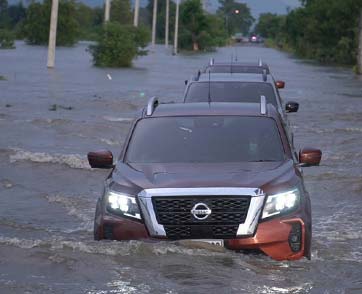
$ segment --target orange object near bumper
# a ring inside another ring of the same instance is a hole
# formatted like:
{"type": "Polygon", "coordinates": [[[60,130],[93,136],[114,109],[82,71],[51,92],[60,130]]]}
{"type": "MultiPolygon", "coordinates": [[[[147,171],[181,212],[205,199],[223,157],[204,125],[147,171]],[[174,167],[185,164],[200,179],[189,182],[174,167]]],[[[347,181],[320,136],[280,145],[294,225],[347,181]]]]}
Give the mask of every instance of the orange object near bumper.
{"type": "MultiPolygon", "coordinates": [[[[308,222],[309,218],[304,218],[302,213],[296,213],[291,215],[272,219],[259,223],[255,235],[251,237],[247,237],[243,238],[224,240],[226,248],[233,250],[240,250],[257,249],[262,251],[267,255],[274,259],[279,261],[284,260],[298,260],[305,256],[310,259],[311,224],[308,222]],[[294,224],[298,224],[300,235],[297,243],[301,245],[297,251],[293,251],[289,241],[294,224]]],[[[103,217],[102,221],[97,225],[101,239],[126,240],[145,240],[149,239],[158,240],[162,239],[167,240],[166,238],[155,239],[151,238],[144,224],[140,222],[125,218],[107,215],[103,217]]]]}
{"type": "Polygon", "coordinates": [[[304,222],[301,218],[297,218],[283,219],[279,218],[264,222],[259,224],[256,233],[253,237],[245,238],[241,239],[225,240],[226,247],[233,250],[252,249],[259,249],[272,258],[276,260],[296,260],[308,255],[309,250],[306,250],[306,230],[304,222]],[[289,244],[289,238],[292,228],[293,223],[300,223],[301,227],[301,249],[297,252],[293,252],[289,244]]]}

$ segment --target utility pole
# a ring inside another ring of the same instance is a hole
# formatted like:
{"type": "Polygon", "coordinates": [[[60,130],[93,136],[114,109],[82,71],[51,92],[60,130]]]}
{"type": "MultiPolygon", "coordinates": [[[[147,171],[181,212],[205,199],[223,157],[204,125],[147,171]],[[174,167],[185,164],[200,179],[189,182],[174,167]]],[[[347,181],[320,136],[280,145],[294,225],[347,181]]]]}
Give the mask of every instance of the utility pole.
{"type": "Polygon", "coordinates": [[[359,21],[359,32],[358,36],[359,36],[358,42],[359,42],[358,48],[357,65],[357,72],[358,74],[362,74],[362,9],[360,10],[359,21]]]}
{"type": "Polygon", "coordinates": [[[156,40],[156,31],[157,15],[157,0],[154,0],[153,5],[153,14],[152,31],[152,46],[155,46],[156,40]]]}
{"type": "Polygon", "coordinates": [[[169,1],[171,0],[166,0],[166,11],[165,28],[165,47],[168,48],[169,40],[169,1]]]}
{"type": "Polygon", "coordinates": [[[176,0],[176,8],[175,25],[174,42],[173,54],[176,55],[178,51],[178,36],[179,18],[179,1],[181,0],[176,0]]]}
{"type": "Polygon", "coordinates": [[[105,0],[105,13],[104,20],[105,22],[109,22],[110,18],[110,10],[111,4],[110,0],[105,0]]]}
{"type": "Polygon", "coordinates": [[[49,41],[48,44],[48,54],[47,67],[49,68],[53,68],[55,64],[55,57],[56,39],[57,27],[58,17],[58,13],[59,1],[57,0],[52,0],[51,16],[50,21],[49,41]]]}
{"type": "Polygon", "coordinates": [[[139,17],[139,10],[140,0],[135,0],[134,15],[134,26],[137,27],[138,27],[139,17]]]}

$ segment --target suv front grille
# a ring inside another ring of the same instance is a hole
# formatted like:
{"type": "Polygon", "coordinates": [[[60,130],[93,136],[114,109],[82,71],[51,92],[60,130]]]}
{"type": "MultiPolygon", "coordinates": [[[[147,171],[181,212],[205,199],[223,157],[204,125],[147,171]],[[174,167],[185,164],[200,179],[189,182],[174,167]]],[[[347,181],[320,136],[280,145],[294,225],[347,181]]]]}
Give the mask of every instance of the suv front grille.
{"type": "Polygon", "coordinates": [[[175,239],[200,238],[231,238],[236,237],[237,230],[239,225],[245,222],[250,203],[250,196],[176,196],[169,197],[152,197],[153,204],[157,220],[159,224],[164,225],[165,230],[168,238],[175,239]],[[206,219],[202,220],[196,219],[190,212],[197,203],[204,203],[210,208],[211,213],[206,219]]]}
{"type": "Polygon", "coordinates": [[[173,239],[220,239],[235,238],[238,227],[238,225],[199,225],[179,226],[181,225],[172,226],[166,225],[164,227],[168,238],[173,239]]]}

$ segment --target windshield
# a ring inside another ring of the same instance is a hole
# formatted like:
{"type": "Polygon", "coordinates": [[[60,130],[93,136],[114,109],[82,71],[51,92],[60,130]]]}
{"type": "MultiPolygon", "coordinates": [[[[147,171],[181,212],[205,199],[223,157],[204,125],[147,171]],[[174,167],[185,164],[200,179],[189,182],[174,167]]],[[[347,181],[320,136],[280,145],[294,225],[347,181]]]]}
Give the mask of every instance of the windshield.
{"type": "Polygon", "coordinates": [[[270,103],[277,107],[276,99],[272,85],[265,83],[243,82],[196,82],[191,84],[186,94],[185,101],[188,102],[207,102],[209,93],[210,91],[210,97],[212,102],[239,102],[260,103],[260,96],[263,95],[267,98],[267,103],[270,103]]]}
{"type": "Polygon", "coordinates": [[[269,74],[269,68],[265,67],[254,66],[242,65],[212,65],[214,66],[210,66],[206,67],[204,71],[205,73],[210,71],[212,73],[246,73],[259,74],[263,74],[263,71],[266,70],[266,73],[269,74]]]}
{"type": "Polygon", "coordinates": [[[224,163],[258,161],[282,161],[284,157],[284,152],[281,140],[275,121],[267,117],[211,116],[201,116],[199,117],[165,117],[144,119],[138,122],[133,133],[127,152],[126,161],[132,163],[224,163]]]}

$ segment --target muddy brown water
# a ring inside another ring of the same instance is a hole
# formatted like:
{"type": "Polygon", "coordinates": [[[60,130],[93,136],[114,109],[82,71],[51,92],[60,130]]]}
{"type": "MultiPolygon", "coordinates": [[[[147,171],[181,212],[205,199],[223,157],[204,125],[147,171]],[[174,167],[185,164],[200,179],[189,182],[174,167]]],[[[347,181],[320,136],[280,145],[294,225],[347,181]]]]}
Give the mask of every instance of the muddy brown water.
{"type": "Polygon", "coordinates": [[[46,70],[46,49],[17,43],[17,50],[1,50],[0,55],[0,73],[8,79],[0,83],[0,293],[209,293],[294,293],[335,293],[362,294],[362,81],[348,69],[322,66],[298,60],[284,53],[261,47],[228,47],[211,54],[173,56],[161,46],[156,47],[149,55],[138,59],[133,69],[99,69],[92,66],[86,43],[82,43],[73,48],[61,48],[57,50],[56,69],[46,70]],[[218,60],[229,60],[232,54],[245,61],[262,59],[269,63],[275,76],[286,81],[287,88],[281,91],[284,100],[294,100],[300,103],[299,113],[289,115],[293,127],[296,147],[311,146],[320,148],[324,151],[321,167],[304,168],[306,185],[311,195],[313,211],[313,242],[312,261],[276,262],[265,256],[252,254],[246,255],[228,251],[197,248],[187,243],[112,242],[108,241],[97,242],[92,240],[92,223],[95,204],[107,171],[90,171],[85,156],[88,150],[107,149],[119,153],[133,115],[151,96],[156,95],[165,101],[181,101],[185,80],[212,57],[218,60]]]}

